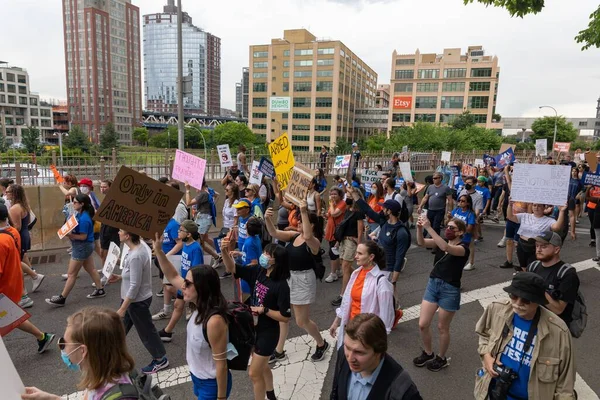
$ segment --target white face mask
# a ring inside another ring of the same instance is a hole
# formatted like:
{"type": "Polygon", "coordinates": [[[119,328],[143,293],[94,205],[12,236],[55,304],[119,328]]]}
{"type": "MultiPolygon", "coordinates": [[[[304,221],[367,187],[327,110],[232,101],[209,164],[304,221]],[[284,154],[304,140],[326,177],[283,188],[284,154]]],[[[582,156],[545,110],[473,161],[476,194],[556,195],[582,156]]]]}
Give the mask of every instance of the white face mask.
{"type": "Polygon", "coordinates": [[[86,194],[88,194],[90,190],[89,187],[85,186],[81,186],[79,187],[81,192],[81,193],[86,194]]]}

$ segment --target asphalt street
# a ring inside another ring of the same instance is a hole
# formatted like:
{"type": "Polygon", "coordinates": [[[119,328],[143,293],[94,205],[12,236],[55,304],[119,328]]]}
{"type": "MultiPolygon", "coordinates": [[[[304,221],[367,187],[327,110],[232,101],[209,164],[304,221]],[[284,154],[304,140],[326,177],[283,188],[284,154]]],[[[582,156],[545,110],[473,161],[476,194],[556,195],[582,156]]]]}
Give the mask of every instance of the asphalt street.
{"type": "MultiPolygon", "coordinates": [[[[411,360],[420,353],[418,318],[402,323],[389,336],[389,353],[406,368],[419,388],[424,399],[471,399],[475,374],[480,365],[477,351],[477,336],[474,331],[475,325],[483,310],[478,301],[463,305],[454,318],[451,329],[450,366],[437,373],[414,367],[411,360]]],[[[38,292],[31,295],[36,304],[29,311],[32,315],[31,321],[41,329],[61,336],[64,332],[67,316],[84,306],[99,305],[117,309],[119,305],[119,286],[108,286],[106,298],[91,300],[84,298],[93,290],[90,278],[82,271],[77,283],[64,308],[52,308],[43,300],[61,292],[64,283],[59,276],[67,270],[68,255],[66,254],[57,263],[38,266],[37,270],[46,275],[46,280],[38,292]]],[[[77,374],[66,369],[56,346],[41,356],[37,354],[35,340],[20,331],[14,331],[3,340],[25,385],[34,386],[58,395],[76,393],[77,374]]],[[[580,273],[582,288],[587,300],[589,316],[588,326],[582,337],[574,340],[577,370],[580,376],[596,394],[600,394],[600,380],[596,362],[600,357],[600,349],[597,345],[600,331],[600,296],[596,296],[600,288],[600,270],[591,268],[580,273]]],[[[496,246],[503,233],[503,223],[486,222],[483,229],[484,241],[476,246],[475,271],[464,271],[462,292],[468,292],[511,280],[513,271],[497,268],[505,259],[505,251],[496,246]]],[[[413,248],[409,251],[407,267],[401,276],[399,285],[401,305],[405,308],[420,304],[433,262],[433,255],[425,249],[413,248]]],[[[321,331],[328,329],[335,317],[335,309],[329,302],[340,292],[341,280],[333,283],[319,283],[317,301],[310,312],[321,331]]],[[[596,252],[588,246],[590,240],[588,220],[583,218],[577,228],[578,239],[574,242],[568,239],[561,253],[564,261],[574,263],[592,258],[596,252]]],[[[166,345],[171,368],[185,365],[185,321],[181,320],[171,342],[166,345]]],[[[245,372],[235,372],[231,399],[241,400],[252,399],[251,383],[245,372]]],[[[134,328],[126,339],[139,369],[150,361],[150,356],[142,345],[134,328]]],[[[193,399],[191,383],[187,382],[165,389],[174,399],[193,399]]],[[[331,360],[323,385],[321,399],[329,399],[335,355],[331,360]]],[[[221,280],[227,297],[232,298],[232,280],[221,280]]],[[[304,332],[291,323],[289,338],[304,335],[304,332]]],[[[162,306],[162,298],[153,297],[152,311],[158,311],[162,306]]],[[[160,330],[168,321],[159,321],[156,325],[160,330]]],[[[156,292],[161,284],[157,277],[154,281],[156,292]]]]}

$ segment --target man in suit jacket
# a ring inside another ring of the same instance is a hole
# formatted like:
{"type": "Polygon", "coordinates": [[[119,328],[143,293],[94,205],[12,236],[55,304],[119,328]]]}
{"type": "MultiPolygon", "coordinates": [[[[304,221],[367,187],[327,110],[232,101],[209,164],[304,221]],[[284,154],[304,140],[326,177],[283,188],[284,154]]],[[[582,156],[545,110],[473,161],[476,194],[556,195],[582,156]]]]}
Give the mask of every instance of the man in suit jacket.
{"type": "Polygon", "coordinates": [[[387,333],[384,323],[377,315],[364,313],[358,315],[347,324],[345,330],[344,344],[339,350],[330,400],[422,400],[420,393],[408,374],[387,352],[387,333]]]}

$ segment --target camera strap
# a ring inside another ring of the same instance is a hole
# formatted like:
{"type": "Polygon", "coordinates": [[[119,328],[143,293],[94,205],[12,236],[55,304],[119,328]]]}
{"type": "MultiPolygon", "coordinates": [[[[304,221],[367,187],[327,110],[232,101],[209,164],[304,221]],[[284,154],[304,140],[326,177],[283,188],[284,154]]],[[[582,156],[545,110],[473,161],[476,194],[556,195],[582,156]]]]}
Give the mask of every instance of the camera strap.
{"type": "MultiPolygon", "coordinates": [[[[539,306],[532,321],[532,323],[528,332],[527,338],[524,345],[522,356],[520,361],[519,372],[522,365],[523,360],[529,349],[535,336],[535,332],[536,332],[541,313],[540,307],[539,306]]],[[[505,324],[503,329],[502,336],[502,341],[504,341],[510,332],[510,328],[505,324]]],[[[500,355],[504,351],[499,351],[496,357],[496,361],[500,355]]]]}

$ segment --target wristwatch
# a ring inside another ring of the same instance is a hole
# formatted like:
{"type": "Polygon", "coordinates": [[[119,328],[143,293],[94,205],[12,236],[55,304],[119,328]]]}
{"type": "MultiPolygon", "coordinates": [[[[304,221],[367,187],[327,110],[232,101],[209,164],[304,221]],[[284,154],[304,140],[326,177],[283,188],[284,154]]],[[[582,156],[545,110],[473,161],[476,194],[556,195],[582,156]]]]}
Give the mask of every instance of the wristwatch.
{"type": "Polygon", "coordinates": [[[268,307],[263,307],[263,315],[266,315],[270,310],[268,307]]]}

